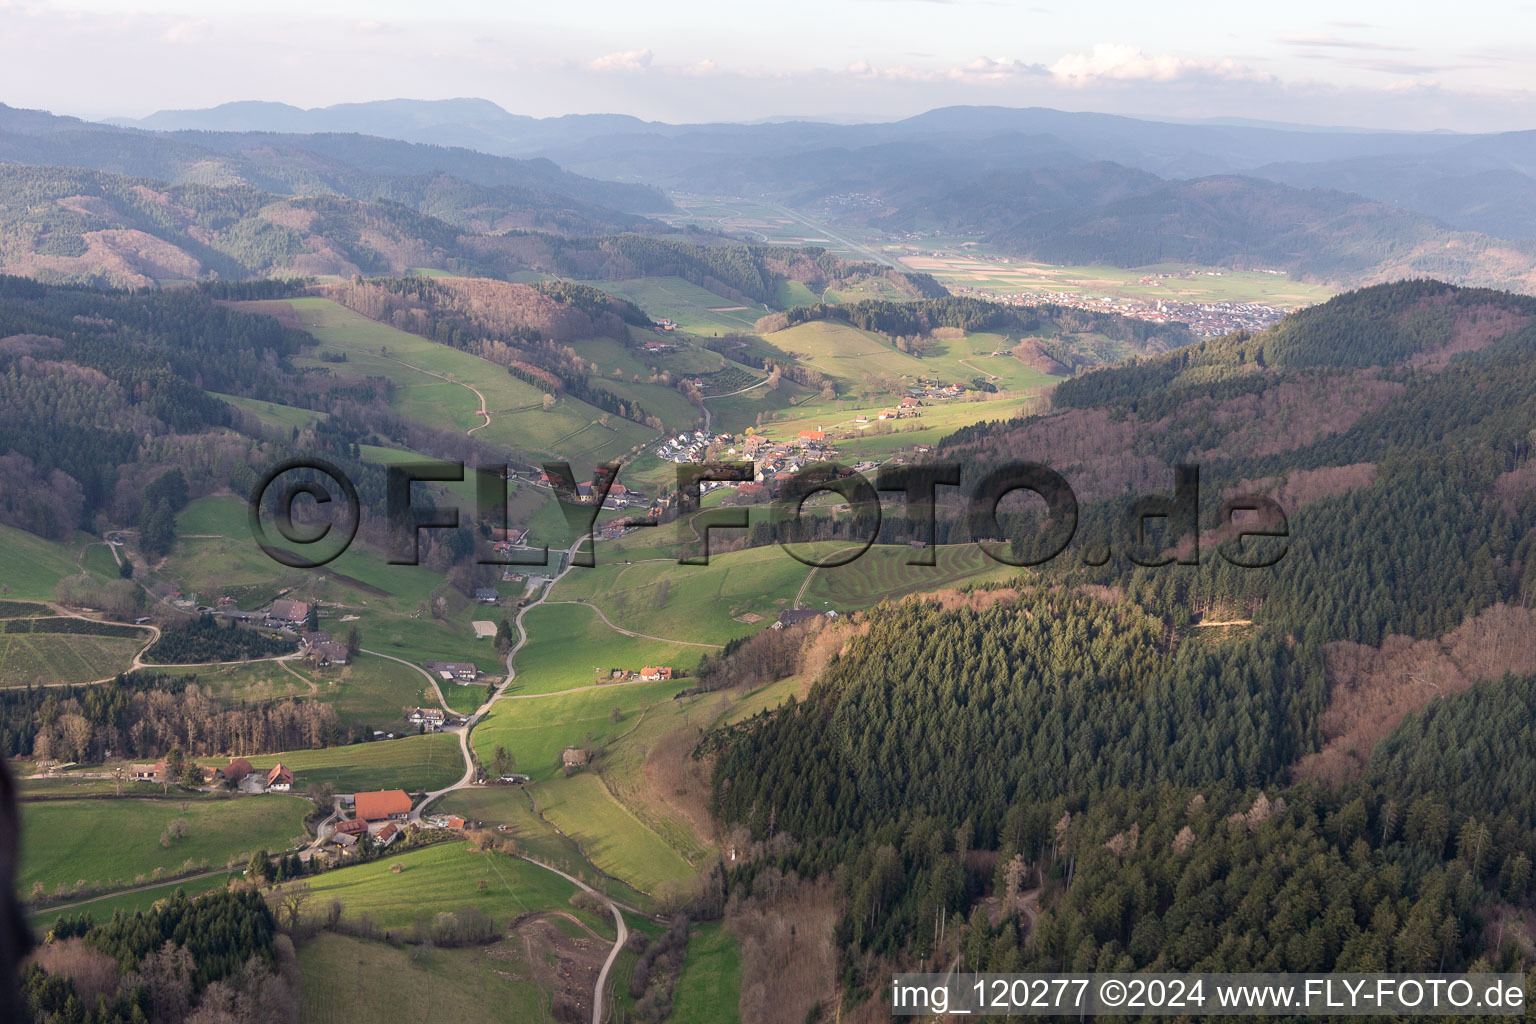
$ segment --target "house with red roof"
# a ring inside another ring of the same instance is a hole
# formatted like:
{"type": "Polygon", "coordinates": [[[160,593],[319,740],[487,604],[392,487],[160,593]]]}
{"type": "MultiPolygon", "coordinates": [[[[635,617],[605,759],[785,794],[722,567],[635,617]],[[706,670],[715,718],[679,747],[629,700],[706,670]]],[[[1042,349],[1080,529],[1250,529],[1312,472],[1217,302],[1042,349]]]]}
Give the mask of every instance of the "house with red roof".
{"type": "Polygon", "coordinates": [[[265,784],[268,791],[285,792],[291,791],[294,779],[292,771],[281,763],[277,763],[267,774],[265,784]]]}
{"type": "Polygon", "coordinates": [[[355,814],[357,818],[366,821],[402,820],[409,815],[412,805],[411,798],[404,790],[394,790],[359,793],[355,794],[355,814]]]}

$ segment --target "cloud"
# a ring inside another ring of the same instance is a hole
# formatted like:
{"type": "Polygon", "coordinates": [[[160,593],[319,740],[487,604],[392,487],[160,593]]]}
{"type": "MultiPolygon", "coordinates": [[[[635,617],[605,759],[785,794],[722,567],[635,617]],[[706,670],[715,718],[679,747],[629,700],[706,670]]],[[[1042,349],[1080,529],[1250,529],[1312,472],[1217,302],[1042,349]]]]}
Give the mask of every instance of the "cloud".
{"type": "Polygon", "coordinates": [[[1285,45],[1309,48],[1331,48],[1370,51],[1407,52],[1410,48],[1401,46],[1365,41],[1346,40],[1335,36],[1301,36],[1299,37],[1281,37],[1278,41],[1285,45]]]}
{"type": "Polygon", "coordinates": [[[1167,54],[1149,56],[1135,47],[1119,44],[1095,44],[1090,54],[1065,54],[1048,68],[1049,72],[1058,83],[1073,86],[1087,86],[1104,83],[1123,82],[1169,83],[1192,79],[1215,79],[1231,81],[1269,81],[1271,76],[1253,70],[1230,58],[1214,61],[1179,57],[1167,54]]]}
{"type": "Polygon", "coordinates": [[[188,45],[202,42],[208,37],[210,26],[209,21],[198,19],[176,21],[160,35],[160,40],[166,43],[178,45],[188,45]]]}
{"type": "Polygon", "coordinates": [[[628,73],[645,71],[650,68],[654,55],[650,49],[643,50],[618,51],[601,56],[587,63],[587,70],[599,72],[621,72],[628,73]]]}
{"type": "Polygon", "coordinates": [[[848,65],[844,70],[857,78],[912,83],[936,83],[940,82],[981,83],[1011,81],[1027,78],[1045,76],[1048,72],[1044,66],[1009,58],[979,57],[964,65],[945,68],[928,68],[903,65],[877,66],[863,59],[848,65]]]}

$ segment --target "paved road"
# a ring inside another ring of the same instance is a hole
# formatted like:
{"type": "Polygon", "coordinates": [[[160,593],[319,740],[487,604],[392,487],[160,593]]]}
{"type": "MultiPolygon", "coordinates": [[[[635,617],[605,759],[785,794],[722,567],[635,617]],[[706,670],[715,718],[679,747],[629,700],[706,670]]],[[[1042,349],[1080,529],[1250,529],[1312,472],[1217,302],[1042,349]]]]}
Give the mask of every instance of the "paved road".
{"type": "Polygon", "coordinates": [[[605,902],[615,922],[617,938],[600,971],[594,990],[593,1024],[602,1024],[603,994],[607,978],[628,937],[628,929],[618,905],[604,894],[599,892],[579,879],[559,869],[524,855],[520,859],[554,873],[605,902]]]}
{"type": "Polygon", "coordinates": [[[514,658],[529,638],[523,620],[528,611],[544,601],[555,585],[573,567],[575,554],[585,538],[578,538],[566,552],[565,566],[544,588],[536,599],[518,609],[513,623],[518,633],[518,638],[506,657],[507,672],[505,681],[493,696],[468,717],[466,724],[458,733],[461,749],[466,765],[465,774],[453,785],[428,793],[412,811],[408,820],[418,822],[429,805],[448,793],[474,784],[476,771],[469,743],[469,735],[475,724],[487,714],[496,700],[500,699],[515,678],[514,658]]]}
{"type": "MultiPolygon", "coordinates": [[[[538,598],[518,610],[514,623],[519,637],[506,656],[507,678],[497,692],[470,716],[465,727],[457,732],[466,766],[465,775],[453,785],[427,794],[411,813],[408,821],[419,822],[423,812],[429,805],[447,793],[474,785],[476,772],[469,745],[469,734],[475,724],[489,711],[496,700],[503,698],[506,689],[515,678],[514,658],[528,638],[523,619],[528,610],[543,602],[555,585],[573,567],[575,554],[585,538],[577,540],[566,552],[566,564],[542,591],[538,598]]],[[[559,875],[604,902],[616,922],[617,938],[598,976],[593,997],[593,1024],[602,1024],[603,992],[609,974],[628,937],[628,930],[618,906],[609,898],[573,876],[532,858],[522,857],[528,862],[559,875]]],[[[545,694],[528,696],[552,696],[545,694]]]]}

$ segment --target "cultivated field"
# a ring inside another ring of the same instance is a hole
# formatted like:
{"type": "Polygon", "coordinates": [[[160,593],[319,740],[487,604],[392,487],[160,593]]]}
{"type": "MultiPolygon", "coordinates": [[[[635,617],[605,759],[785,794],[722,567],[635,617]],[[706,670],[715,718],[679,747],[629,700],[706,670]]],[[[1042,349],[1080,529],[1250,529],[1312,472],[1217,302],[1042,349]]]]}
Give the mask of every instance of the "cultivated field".
{"type": "Polygon", "coordinates": [[[141,639],[84,635],[70,633],[0,634],[0,686],[18,686],[53,683],[81,683],[110,678],[129,667],[136,652],[143,647],[148,635],[141,639]]]}

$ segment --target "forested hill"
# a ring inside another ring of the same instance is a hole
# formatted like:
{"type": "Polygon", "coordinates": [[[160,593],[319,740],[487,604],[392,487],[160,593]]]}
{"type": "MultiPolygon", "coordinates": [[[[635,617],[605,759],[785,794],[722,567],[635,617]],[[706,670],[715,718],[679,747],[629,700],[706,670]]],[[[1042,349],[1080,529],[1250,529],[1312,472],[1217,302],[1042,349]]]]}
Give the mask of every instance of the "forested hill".
{"type": "Polygon", "coordinates": [[[1081,334],[1107,339],[1132,356],[1154,354],[1189,345],[1197,339],[1187,326],[1179,323],[1160,324],[1110,313],[1048,305],[1023,308],[976,298],[946,295],[911,301],[863,300],[846,304],[800,306],[766,316],[758,322],[759,331],[772,332],[815,320],[835,320],[884,335],[900,346],[922,348],[939,330],[1049,335],[1027,341],[1032,351],[1018,350],[1019,357],[1050,360],[1055,373],[1099,363],[1095,353],[1080,351],[1074,337],[1081,334]]]}
{"type": "Polygon", "coordinates": [[[735,302],[773,303],[780,283],[792,279],[819,291],[880,277],[915,299],[948,294],[929,275],[838,258],[821,249],[746,245],[712,237],[698,241],[618,229],[660,226],[575,204],[526,210],[504,192],[443,177],[382,180],[373,203],[335,195],[288,197],[245,186],[178,185],[87,170],[0,164],[0,271],[49,281],[143,288],[159,282],[273,276],[398,276],[416,268],[435,268],[472,276],[504,277],[524,271],[583,279],[610,280],[648,276],[680,276],[735,302]]]}
{"type": "Polygon", "coordinates": [[[1298,188],[1257,178],[1226,176],[1164,182],[1122,167],[1112,175],[1099,166],[1002,172],[941,196],[924,196],[873,221],[899,230],[922,225],[981,237],[999,250],[1053,264],[1136,267],[1162,263],[1188,263],[1286,272],[1299,279],[1349,287],[1378,283],[1412,275],[1427,275],[1463,284],[1536,291],[1536,250],[1529,241],[1510,241],[1473,231],[1452,229],[1429,215],[1343,191],[1298,188]]]}
{"type": "Polygon", "coordinates": [[[339,197],[287,198],[245,187],[169,186],[153,181],[75,169],[0,166],[0,270],[50,280],[141,288],[162,281],[217,277],[225,280],[266,275],[401,273],[411,266],[464,266],[460,229],[397,204],[372,204],[339,197]]]}
{"type": "MultiPolygon", "coordinates": [[[[1418,280],[1345,295],[1254,336],[1234,335],[1062,383],[1053,413],[958,432],[933,457],[962,463],[967,483],[1001,462],[1035,458],[1064,474],[1079,496],[1077,532],[1059,558],[1021,573],[1013,585],[886,606],[835,625],[842,647],[803,700],[741,724],[714,742],[716,812],[748,853],[732,885],[790,872],[835,878],[845,902],[838,934],[848,990],[873,993],[889,968],[942,970],[960,955],[971,970],[1396,970],[1530,967],[1531,854],[1536,805],[1525,793],[1536,769],[1530,717],[1536,679],[1536,300],[1418,280]],[[1185,524],[1150,519],[1144,540],[1124,518],[1140,496],[1170,494],[1176,462],[1200,466],[1199,558],[1185,524]],[[1222,499],[1251,492],[1270,496],[1287,516],[1287,537],[1237,541],[1217,523],[1222,499]]],[[[1038,551],[1043,521],[1026,514],[1005,518],[1014,556],[1038,551]]]]}
{"type": "Polygon", "coordinates": [[[600,180],[573,174],[544,159],[511,159],[459,147],[426,145],[352,133],[285,134],[258,132],[146,132],[0,106],[0,160],[29,165],[77,167],[180,184],[201,183],[240,184],[279,194],[333,194],[373,200],[390,179],[450,176],[457,181],[492,190],[507,189],[546,205],[568,204],[641,214],[669,210],[672,204],[656,189],[645,185],[600,180]]]}

